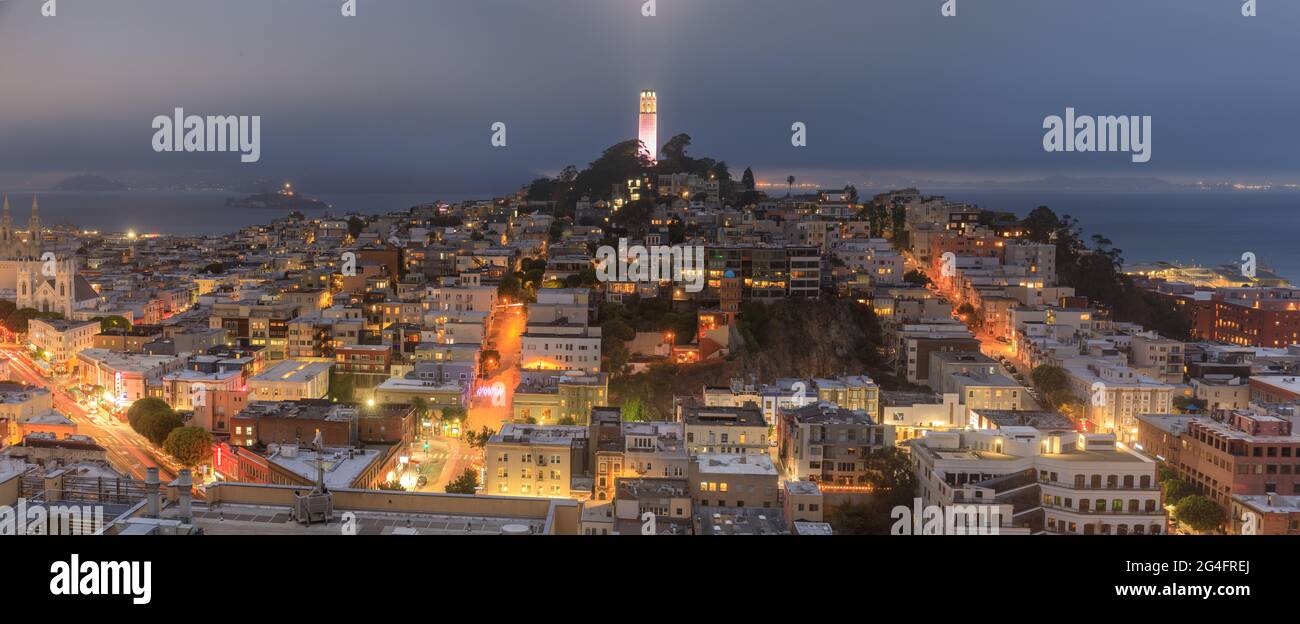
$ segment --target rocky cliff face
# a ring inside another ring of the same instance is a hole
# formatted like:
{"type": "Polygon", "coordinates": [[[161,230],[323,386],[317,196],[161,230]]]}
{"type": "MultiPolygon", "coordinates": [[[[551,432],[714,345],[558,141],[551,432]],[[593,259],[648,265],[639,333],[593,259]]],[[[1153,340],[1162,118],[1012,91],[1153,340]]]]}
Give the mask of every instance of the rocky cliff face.
{"type": "Polygon", "coordinates": [[[653,367],[648,373],[610,380],[612,404],[621,405],[626,401],[644,402],[648,418],[671,418],[673,396],[700,396],[704,386],[727,386],[732,378],[751,379],[760,384],[770,383],[779,378],[837,377],[844,375],[869,375],[888,390],[898,384],[879,364],[878,351],[881,344],[879,325],[869,309],[853,301],[799,301],[793,300],[760,307],[749,306],[742,314],[742,325],[748,340],[732,344],[730,358],[687,365],[653,367]]]}
{"type": "Polygon", "coordinates": [[[677,393],[698,395],[704,385],[726,386],[732,378],[756,379],[758,383],[768,383],[777,378],[804,378],[867,374],[874,378],[883,376],[878,364],[879,328],[873,315],[859,303],[847,301],[785,301],[767,307],[767,318],[757,325],[748,325],[759,348],[756,352],[749,352],[743,344],[732,346],[733,359],[677,367],[675,385],[677,393]]]}

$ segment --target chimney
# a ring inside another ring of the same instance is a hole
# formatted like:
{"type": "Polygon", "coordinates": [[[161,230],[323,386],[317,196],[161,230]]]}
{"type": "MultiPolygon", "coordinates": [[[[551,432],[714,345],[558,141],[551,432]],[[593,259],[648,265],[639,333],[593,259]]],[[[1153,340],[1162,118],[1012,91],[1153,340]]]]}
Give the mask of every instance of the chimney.
{"type": "Polygon", "coordinates": [[[156,518],[160,517],[160,490],[159,469],[156,467],[148,467],[146,473],[146,479],[145,479],[147,502],[147,515],[151,518],[156,518]]]}
{"type": "Polygon", "coordinates": [[[179,503],[180,508],[179,515],[180,520],[187,523],[192,521],[192,492],[193,482],[190,469],[183,469],[179,471],[177,480],[179,503]]]}

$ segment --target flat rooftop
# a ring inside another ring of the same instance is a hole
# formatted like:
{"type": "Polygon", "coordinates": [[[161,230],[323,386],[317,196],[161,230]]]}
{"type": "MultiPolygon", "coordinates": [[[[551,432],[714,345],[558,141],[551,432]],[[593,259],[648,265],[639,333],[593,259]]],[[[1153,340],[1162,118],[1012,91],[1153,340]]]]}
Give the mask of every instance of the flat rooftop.
{"type": "Polygon", "coordinates": [[[788,535],[789,531],[785,524],[782,510],[775,508],[732,508],[700,506],[694,515],[699,535],[788,535]]]}
{"type": "Polygon", "coordinates": [[[79,357],[94,362],[115,371],[144,373],[175,362],[178,357],[167,355],[153,355],[116,352],[104,349],[85,349],[77,353],[79,357]]]}
{"type": "Polygon", "coordinates": [[[851,410],[826,402],[819,402],[803,406],[790,411],[798,422],[802,424],[845,425],[853,425],[870,426],[874,423],[870,415],[862,410],[851,410]]]}
{"type": "Polygon", "coordinates": [[[1049,411],[1021,410],[991,410],[977,409],[971,411],[1002,428],[1013,426],[1025,426],[1043,430],[1074,430],[1074,424],[1065,416],[1057,412],[1049,411]]]}
{"type": "Polygon", "coordinates": [[[99,325],[100,321],[81,321],[61,319],[37,319],[32,319],[32,320],[41,322],[51,327],[57,331],[62,332],[72,329],[83,327],[87,325],[99,325]]]}
{"type": "Polygon", "coordinates": [[[307,400],[270,402],[252,401],[235,417],[240,418],[271,418],[338,421],[352,421],[358,407],[352,404],[340,404],[321,399],[309,399],[307,400]]]}
{"type": "Polygon", "coordinates": [[[571,447],[575,440],[585,440],[590,432],[586,426],[558,425],[536,425],[512,423],[503,426],[501,430],[490,438],[489,444],[520,444],[571,447]]]}
{"type": "Polygon", "coordinates": [[[1300,513],[1300,495],[1284,495],[1274,494],[1272,495],[1233,495],[1233,500],[1238,501],[1245,506],[1262,513],[1300,513]]]}
{"type": "Polygon", "coordinates": [[[285,444],[286,445],[271,444],[265,457],[269,461],[312,482],[316,480],[318,462],[323,462],[325,486],[329,488],[348,488],[377,460],[383,456],[383,452],[375,448],[327,448],[319,453],[304,446],[285,444]]]}
{"type": "Polygon", "coordinates": [[[786,493],[794,495],[818,495],[821,493],[820,488],[816,481],[792,480],[784,483],[786,493]]]}
{"type": "Polygon", "coordinates": [[[796,521],[794,524],[796,535],[833,535],[833,529],[831,524],[823,522],[796,521]]]}
{"type": "MultiPolygon", "coordinates": [[[[341,535],[343,530],[342,517],[344,513],[354,514],[356,535],[386,535],[401,534],[424,535],[499,535],[507,532],[506,527],[512,527],[511,533],[542,534],[545,521],[530,518],[423,513],[383,512],[375,511],[335,511],[335,518],[332,522],[307,525],[293,521],[290,507],[222,503],[211,507],[201,501],[194,501],[192,511],[194,523],[208,535],[341,535]]],[[[177,506],[169,505],[164,511],[164,517],[174,519],[178,510],[177,506]]]]}
{"type": "Polygon", "coordinates": [[[1140,414],[1135,417],[1140,421],[1168,433],[1177,435],[1187,430],[1188,425],[1192,422],[1201,420],[1212,421],[1209,417],[1204,416],[1173,414],[1140,414]]]}
{"type": "Polygon", "coordinates": [[[301,360],[285,360],[251,378],[251,382],[272,383],[278,382],[289,383],[307,383],[323,374],[328,374],[334,363],[328,362],[301,360]]]}
{"type": "Polygon", "coordinates": [[[733,426],[766,427],[767,424],[760,409],[747,407],[717,407],[695,406],[686,409],[683,416],[684,422],[688,425],[710,425],[733,426]]]}
{"type": "Polygon", "coordinates": [[[695,459],[699,472],[709,474],[726,474],[765,475],[776,476],[777,472],[770,456],[765,454],[736,454],[704,453],[696,455],[695,459]]]}

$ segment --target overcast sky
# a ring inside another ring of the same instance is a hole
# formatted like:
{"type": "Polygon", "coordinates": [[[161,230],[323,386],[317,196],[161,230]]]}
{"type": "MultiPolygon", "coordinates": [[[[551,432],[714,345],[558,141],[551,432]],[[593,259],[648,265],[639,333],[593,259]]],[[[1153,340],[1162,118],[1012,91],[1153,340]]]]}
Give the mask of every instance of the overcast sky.
{"type": "Polygon", "coordinates": [[[94,172],[131,179],[193,176],[197,170],[247,179],[313,176],[366,186],[428,187],[446,184],[511,187],[571,163],[583,166],[608,145],[635,136],[638,92],[650,88],[660,93],[660,140],[684,131],[694,138],[693,152],[726,160],[737,175],[748,164],[765,180],[800,172],[834,185],[892,171],[939,177],[1003,177],[1094,174],[1299,179],[1300,1],[1258,0],[1260,17],[1242,18],[1239,0],[958,0],[958,17],[940,17],[941,0],[658,0],[656,17],[641,16],[642,0],[359,0],[359,17],[342,18],[339,0],[58,0],[58,17],[40,17],[41,0],[0,0],[0,183],[14,184],[55,173],[94,172]],[[1043,118],[1071,106],[1086,114],[1153,116],[1153,159],[1142,166],[1119,154],[1050,154],[1042,151],[1043,118]],[[155,154],[150,120],[177,107],[195,114],[262,115],[261,162],[241,165],[236,154],[155,154]],[[492,149],[489,128],[496,121],[507,123],[509,147],[492,149]],[[808,124],[808,148],[790,146],[790,125],[797,120],[808,124]]]}

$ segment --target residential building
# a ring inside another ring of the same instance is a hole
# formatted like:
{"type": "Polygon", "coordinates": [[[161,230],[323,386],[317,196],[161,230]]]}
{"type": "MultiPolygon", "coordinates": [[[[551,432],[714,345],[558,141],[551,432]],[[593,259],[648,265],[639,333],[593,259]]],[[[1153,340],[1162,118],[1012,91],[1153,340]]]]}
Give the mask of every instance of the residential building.
{"type": "Polygon", "coordinates": [[[57,372],[65,372],[76,365],[75,355],[80,351],[93,347],[94,338],[100,329],[100,323],[96,321],[79,321],[56,319],[44,319],[34,318],[29,321],[28,341],[35,349],[39,357],[50,363],[57,372]]]}
{"type": "Polygon", "coordinates": [[[330,374],[334,362],[326,361],[296,360],[283,360],[248,380],[248,389],[254,400],[261,401],[273,401],[326,398],[329,392],[330,374]]]}
{"type": "Polygon", "coordinates": [[[696,504],[703,507],[736,508],[754,507],[763,508],[780,508],[777,468],[768,454],[758,454],[703,453],[695,456],[690,463],[691,495],[696,504]]]}
{"type": "Polygon", "coordinates": [[[693,455],[718,453],[741,454],[769,454],[769,426],[755,404],[744,407],[724,407],[690,406],[683,409],[682,419],[684,423],[688,451],[693,455]]]}
{"type": "Polygon", "coordinates": [[[588,462],[589,429],[583,426],[513,424],[506,425],[489,439],[484,451],[486,462],[484,494],[528,497],[585,498],[590,496],[590,481],[583,481],[583,477],[591,472],[588,462]]]}
{"type": "Polygon", "coordinates": [[[994,506],[998,512],[997,532],[1042,532],[1060,534],[1163,534],[1167,522],[1157,477],[1157,464],[1118,443],[1113,434],[1088,434],[1076,432],[1047,432],[1031,427],[1006,427],[999,429],[937,432],[912,442],[912,457],[923,504],[944,508],[956,505],[994,506]]]}
{"type": "Polygon", "coordinates": [[[820,402],[784,410],[779,414],[779,456],[786,474],[795,479],[817,481],[824,490],[831,488],[838,489],[863,488],[867,482],[867,455],[875,450],[894,445],[893,426],[877,424],[873,417],[864,411],[842,408],[829,403],[820,402]]]}

